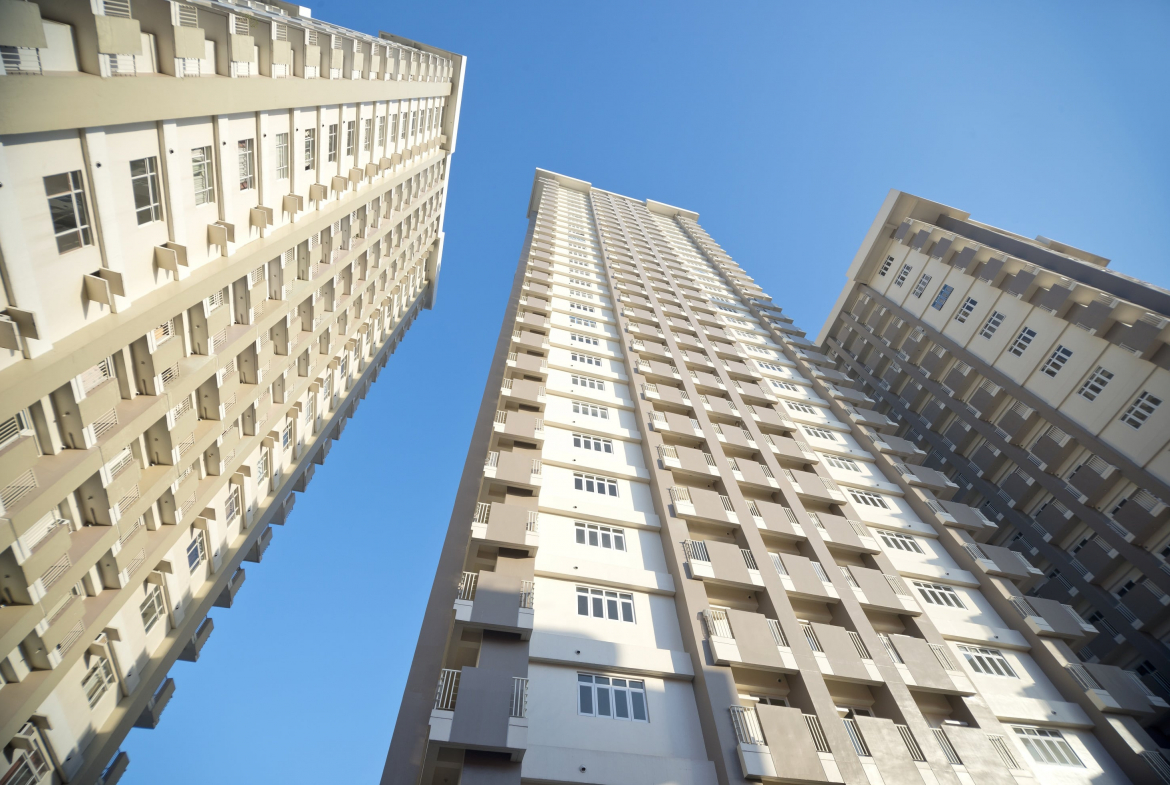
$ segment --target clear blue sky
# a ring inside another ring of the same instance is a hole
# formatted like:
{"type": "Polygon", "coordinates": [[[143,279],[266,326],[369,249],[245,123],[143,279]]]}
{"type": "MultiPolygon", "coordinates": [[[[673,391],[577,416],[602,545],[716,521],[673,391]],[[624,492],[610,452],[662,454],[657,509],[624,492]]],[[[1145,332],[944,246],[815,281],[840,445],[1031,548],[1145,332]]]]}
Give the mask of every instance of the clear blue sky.
{"type": "Polygon", "coordinates": [[[198,664],[178,663],[172,672],[178,689],[157,730],[130,733],[128,785],[232,783],[369,783],[379,778],[526,224],[525,212],[535,166],[559,171],[618,193],[685,206],[802,327],[815,335],[844,282],[844,272],[890,187],[965,209],[977,219],[1029,236],[1042,234],[1110,258],[1118,270],[1170,287],[1170,6],[1165,3],[981,2],[973,3],[641,3],[323,2],[312,5],[317,18],[371,33],[382,29],[465,54],[470,58],[446,221],[447,240],[437,307],[420,318],[274,539],[262,565],[251,565],[234,609],[213,611],[216,628],[198,664]]]}

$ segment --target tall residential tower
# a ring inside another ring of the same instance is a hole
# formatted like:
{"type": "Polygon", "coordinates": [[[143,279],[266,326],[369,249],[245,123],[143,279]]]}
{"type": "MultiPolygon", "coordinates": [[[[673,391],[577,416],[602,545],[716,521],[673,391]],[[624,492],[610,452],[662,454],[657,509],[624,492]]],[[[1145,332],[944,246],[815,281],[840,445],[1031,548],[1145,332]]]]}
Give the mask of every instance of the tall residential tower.
{"type": "Polygon", "coordinates": [[[1099,632],[1061,601],[1021,598],[1043,575],[1010,548],[978,545],[999,528],[977,509],[952,500],[958,484],[921,464],[925,450],[893,434],[899,424],[881,415],[702,229],[694,212],[593,189],[589,183],[538,169],[529,206],[529,225],[387,761],[383,782],[431,785],[537,782],[708,785],[762,781],[1022,785],[1056,777],[1061,783],[1154,782],[1167,765],[1139,724],[1167,706],[1132,675],[1112,665],[1082,663],[1073,653],[1099,632]],[[1090,699],[1111,707],[1109,731],[1081,703],[1090,699]],[[1074,677],[1099,685],[1089,691],[1068,687],[1074,677]]]}
{"type": "Polygon", "coordinates": [[[379,38],[313,20],[306,8],[285,3],[142,0],[0,0],[0,586],[0,783],[115,783],[129,762],[118,746],[132,727],[153,728],[176,685],[166,674],[176,659],[195,660],[212,631],[211,607],[230,607],[245,577],[242,561],[258,562],[300,492],[420,310],[432,306],[441,258],[449,157],[454,149],[463,66],[461,56],[384,34],[379,38]]]}
{"type": "MultiPolygon", "coordinates": [[[[971,220],[968,213],[895,191],[888,197],[851,266],[846,285],[818,340],[837,365],[899,425],[897,432],[929,454],[923,463],[943,472],[961,487],[956,496],[999,525],[979,540],[1016,550],[1045,574],[1028,592],[1020,611],[1050,600],[1070,605],[1101,633],[1076,653],[1081,661],[1122,666],[1138,674],[1143,688],[1170,700],[1170,507],[1170,413],[1162,404],[1170,394],[1170,292],[1109,269],[1109,260],[1043,237],[1030,239],[971,220]]],[[[1100,684],[1092,680],[1075,685],[1066,679],[1064,688],[1087,692],[1079,701],[1100,728],[1113,721],[1117,707],[1092,699],[1100,684]]],[[[1164,715],[1153,725],[1160,744],[1168,745],[1164,715]]],[[[972,565],[979,565],[980,550],[971,549],[972,565]]],[[[1054,663],[1068,658],[1061,650],[1054,663]]]]}

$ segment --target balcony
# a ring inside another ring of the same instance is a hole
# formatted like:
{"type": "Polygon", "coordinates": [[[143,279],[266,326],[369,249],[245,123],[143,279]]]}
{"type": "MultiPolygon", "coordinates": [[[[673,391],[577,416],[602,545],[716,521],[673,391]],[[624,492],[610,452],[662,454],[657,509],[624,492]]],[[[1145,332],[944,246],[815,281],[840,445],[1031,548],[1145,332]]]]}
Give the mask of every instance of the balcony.
{"type": "Polygon", "coordinates": [[[820,457],[806,442],[785,436],[764,434],[765,440],[774,455],[798,462],[815,464],[820,462],[820,457]]]}
{"type": "Polygon", "coordinates": [[[986,441],[972,453],[968,461],[971,468],[978,476],[982,478],[995,476],[1008,462],[1008,458],[1000,450],[986,441]]]}
{"type": "Polygon", "coordinates": [[[786,553],[779,554],[771,553],[772,565],[780,576],[785,589],[790,593],[804,598],[822,602],[838,602],[839,595],[822,564],[799,555],[786,553]]]}
{"type": "Polygon", "coordinates": [[[1029,449],[1030,453],[1040,460],[1042,469],[1046,470],[1050,467],[1054,469],[1059,469],[1077,447],[1077,442],[1056,426],[1048,426],[1036,440],[1029,449]]]}
{"type": "Polygon", "coordinates": [[[517,448],[511,451],[489,452],[484,465],[485,477],[498,480],[502,483],[537,490],[542,486],[542,462],[539,457],[542,451],[522,448],[517,448]]]}
{"type": "Polygon", "coordinates": [[[975,561],[978,568],[986,574],[1008,578],[1018,583],[1022,591],[1026,591],[1045,575],[1018,552],[1009,548],[985,544],[967,543],[964,547],[975,561]]]}
{"type": "Polygon", "coordinates": [[[796,539],[806,539],[805,531],[790,508],[780,504],[760,499],[755,499],[748,502],[749,512],[758,528],[764,529],[796,539]]]}
{"type": "Polygon", "coordinates": [[[922,610],[908,588],[899,576],[883,574],[880,570],[851,565],[845,568],[853,578],[852,590],[862,606],[885,612],[908,615],[920,615],[922,610]]]}
{"type": "Polygon", "coordinates": [[[460,669],[442,669],[437,686],[435,703],[430,718],[430,740],[452,747],[509,753],[512,761],[522,760],[527,746],[527,721],[528,678],[512,676],[502,671],[467,666],[460,669]]]}
{"type": "Polygon", "coordinates": [[[1067,605],[1040,597],[1029,597],[1016,596],[1007,598],[1032,633],[1042,636],[1063,638],[1071,643],[1084,643],[1097,634],[1097,628],[1086,622],[1067,605]]]}
{"type": "Polygon", "coordinates": [[[840,504],[846,502],[846,497],[834,481],[811,472],[797,470],[783,469],[785,476],[793,484],[798,495],[805,500],[827,504],[840,504]]]}
{"type": "Polygon", "coordinates": [[[1035,410],[1019,401],[1015,401],[1007,409],[996,424],[996,432],[1008,443],[1017,444],[1029,432],[1039,419],[1035,410]]]}
{"type": "Polygon", "coordinates": [[[823,540],[830,542],[844,549],[861,552],[877,553],[881,550],[868,528],[860,522],[836,515],[822,512],[808,512],[809,515],[823,540]]]}
{"type": "Polygon", "coordinates": [[[967,403],[967,408],[980,419],[987,420],[1007,397],[1003,389],[989,380],[984,380],[975,391],[967,403]]]}
{"type": "Polygon", "coordinates": [[[800,709],[773,705],[759,705],[754,708],[735,706],[729,708],[737,740],[737,752],[744,777],[752,780],[777,779],[782,772],[784,781],[807,783],[843,781],[817,716],[812,714],[803,714],[800,709]]]}
{"type": "Polygon", "coordinates": [[[518,405],[523,404],[544,409],[546,390],[542,383],[531,380],[507,378],[502,381],[500,394],[518,405]]]}
{"type": "Polygon", "coordinates": [[[530,330],[526,330],[516,329],[512,335],[512,351],[518,352],[532,350],[548,351],[549,346],[549,339],[547,334],[537,332],[530,330]]]}
{"type": "Polygon", "coordinates": [[[515,439],[535,443],[539,446],[543,444],[545,431],[544,426],[544,418],[525,411],[510,411],[498,410],[493,425],[494,432],[515,439]]]}
{"type": "Polygon", "coordinates": [[[712,659],[718,665],[741,664],[765,670],[785,672],[798,672],[798,666],[785,635],[777,620],[768,618],[762,614],[732,609],[710,609],[703,612],[712,659]]]}
{"type": "Polygon", "coordinates": [[[916,466],[912,468],[906,464],[894,461],[893,466],[903,479],[911,485],[928,489],[943,499],[949,499],[958,491],[958,486],[941,472],[924,466],[916,466]]]}
{"type": "Polygon", "coordinates": [[[510,352],[506,361],[507,367],[516,369],[526,373],[543,375],[547,373],[547,359],[542,356],[517,352],[510,352]]]}
{"type": "Polygon", "coordinates": [[[891,433],[898,429],[898,424],[891,420],[886,416],[868,408],[856,408],[849,404],[842,404],[847,416],[855,423],[863,427],[870,428],[881,433],[891,433]]]}
{"type": "Polygon", "coordinates": [[[929,691],[951,694],[973,695],[976,691],[966,675],[950,654],[946,647],[940,644],[932,644],[920,638],[890,633],[889,638],[898,656],[894,661],[906,684],[929,691]]]}
{"type": "Polygon", "coordinates": [[[690,520],[709,523],[724,524],[729,523],[738,524],[739,520],[730,501],[729,497],[710,490],[680,486],[672,486],[670,492],[675,516],[690,520]]]}
{"type": "Polygon", "coordinates": [[[653,426],[656,431],[677,433],[685,436],[703,438],[704,434],[697,420],[686,415],[672,412],[653,411],[651,417],[653,426]]]}
{"type": "Polygon", "coordinates": [[[882,434],[874,433],[872,436],[874,447],[884,453],[900,457],[911,463],[917,463],[926,457],[926,453],[909,440],[889,434],[882,434]]]}
{"type": "Polygon", "coordinates": [[[1137,673],[1114,666],[1098,663],[1072,663],[1064,665],[1066,669],[1092,703],[1102,712],[1122,714],[1138,717],[1144,722],[1163,714],[1170,706],[1165,700],[1157,695],[1145,684],[1137,673]]]}
{"type": "Polygon", "coordinates": [[[641,386],[643,398],[648,401],[654,401],[678,408],[688,409],[693,408],[689,395],[684,389],[667,384],[659,384],[648,382],[641,386]]]}
{"type": "Polygon", "coordinates": [[[531,636],[534,610],[534,582],[508,573],[482,571],[462,573],[458,595],[454,603],[456,622],[480,629],[487,629],[515,633],[525,640],[531,636]]]}
{"type": "Polygon", "coordinates": [[[482,503],[477,504],[472,523],[472,537],[490,545],[526,550],[534,556],[539,544],[538,521],[538,511],[498,502],[482,503]]]}
{"type": "Polygon", "coordinates": [[[1000,490],[998,494],[1004,501],[1008,502],[1015,508],[1021,510],[1025,509],[1041,490],[1041,486],[1030,476],[1018,467],[999,481],[1000,490]]]}
{"type": "Polygon", "coordinates": [[[835,625],[801,621],[802,634],[812,650],[821,673],[842,680],[873,684],[883,683],[884,679],[878,670],[867,647],[858,633],[835,625]]]}
{"type": "Polygon", "coordinates": [[[764,582],[755,559],[750,550],[740,548],[737,544],[714,541],[701,541],[685,540],[683,546],[691,578],[716,583],[752,589],[764,586],[764,582]]]}
{"type": "Polygon", "coordinates": [[[979,436],[978,432],[971,428],[969,424],[962,419],[956,418],[942,435],[945,443],[957,455],[963,455],[979,436]]]}
{"type": "Polygon", "coordinates": [[[1089,506],[1095,506],[1100,503],[1114,485],[1119,476],[1114,467],[1096,456],[1090,456],[1068,477],[1068,483],[1080,497],[1081,502],[1089,506]]]}

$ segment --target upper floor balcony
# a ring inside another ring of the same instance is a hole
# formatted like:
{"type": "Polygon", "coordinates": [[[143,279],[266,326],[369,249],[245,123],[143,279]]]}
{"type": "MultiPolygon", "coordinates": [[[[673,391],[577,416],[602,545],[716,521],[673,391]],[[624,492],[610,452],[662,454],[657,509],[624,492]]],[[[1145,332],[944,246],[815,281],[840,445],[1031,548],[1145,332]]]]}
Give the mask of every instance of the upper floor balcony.
{"type": "Polygon", "coordinates": [[[454,604],[456,622],[480,629],[488,629],[514,633],[526,640],[530,637],[533,628],[534,598],[534,581],[514,574],[482,570],[478,572],[464,572],[461,577],[458,596],[454,604]]]}
{"type": "Polygon", "coordinates": [[[442,669],[436,689],[435,703],[430,716],[429,740],[453,747],[507,753],[513,761],[522,760],[527,747],[527,729],[528,679],[489,669],[466,666],[460,669],[442,669]]]}
{"type": "Polygon", "coordinates": [[[539,513],[534,509],[529,509],[516,505],[497,502],[481,502],[476,504],[476,509],[472,523],[472,537],[489,545],[501,546],[527,551],[534,556],[539,544],[539,513]]]}

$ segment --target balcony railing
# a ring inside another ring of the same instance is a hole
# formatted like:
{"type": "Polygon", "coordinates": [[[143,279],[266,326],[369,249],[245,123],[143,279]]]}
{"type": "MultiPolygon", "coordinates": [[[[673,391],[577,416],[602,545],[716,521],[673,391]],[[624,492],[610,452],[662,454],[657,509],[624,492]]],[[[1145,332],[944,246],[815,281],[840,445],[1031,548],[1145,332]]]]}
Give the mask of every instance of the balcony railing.
{"type": "Polygon", "coordinates": [[[474,600],[478,578],[478,573],[472,572],[463,572],[459,587],[459,599],[470,601],[474,600]]]}
{"type": "Polygon", "coordinates": [[[769,618],[767,620],[769,628],[777,645],[777,646],[790,647],[786,636],[777,620],[769,618]]]}
{"type": "Polygon", "coordinates": [[[769,552],[773,565],[777,572],[782,577],[790,577],[790,574],[781,560],[779,554],[773,552],[769,552]]]}
{"type": "Polygon", "coordinates": [[[910,729],[907,725],[899,724],[894,724],[906,746],[912,760],[918,762],[925,762],[926,758],[920,746],[917,742],[910,729]]]}
{"type": "Polygon", "coordinates": [[[726,611],[721,609],[709,609],[704,612],[709,634],[713,636],[727,638],[734,638],[733,633],[728,616],[726,611]]]}
{"type": "Polygon", "coordinates": [[[696,561],[711,562],[707,548],[706,543],[701,541],[685,540],[683,544],[684,553],[689,561],[696,561]]]}
{"type": "Polygon", "coordinates": [[[859,633],[854,631],[849,631],[850,638],[860,658],[864,660],[872,660],[872,657],[859,633]]]}
{"type": "Polygon", "coordinates": [[[519,603],[520,608],[532,609],[534,606],[534,598],[535,590],[534,581],[526,580],[522,582],[519,603]]]}
{"type": "Polygon", "coordinates": [[[858,756],[865,757],[872,757],[864,739],[854,719],[847,718],[843,718],[843,723],[849,736],[854,749],[858,756]]]}
{"type": "Polygon", "coordinates": [[[526,718],[527,714],[528,679],[523,677],[513,677],[513,686],[510,701],[510,711],[509,716],[515,718],[526,718]]]}
{"type": "Polygon", "coordinates": [[[962,765],[962,761],[943,729],[939,728],[932,728],[932,732],[949,763],[953,765],[962,765]]]}
{"type": "Polygon", "coordinates": [[[491,505],[488,503],[477,503],[476,511],[473,518],[473,522],[481,524],[485,524],[489,523],[491,505]]]}
{"type": "Polygon", "coordinates": [[[435,710],[453,711],[456,707],[461,670],[443,669],[440,674],[436,693],[435,710]]]}
{"type": "Polygon", "coordinates": [[[1070,674],[1084,690],[1098,690],[1103,689],[1097,680],[1080,664],[1071,663],[1064,666],[1070,674]]]}
{"type": "Polygon", "coordinates": [[[814,742],[814,745],[818,753],[830,753],[831,751],[818,717],[812,714],[803,714],[805,721],[814,742]]]}
{"type": "Polygon", "coordinates": [[[763,746],[767,743],[760,725],[757,713],[754,708],[738,706],[731,706],[729,709],[738,742],[744,744],[763,746]]]}
{"type": "Polygon", "coordinates": [[[485,461],[485,468],[496,468],[498,464],[499,456],[498,452],[493,451],[489,453],[485,461]]]}
{"type": "Polygon", "coordinates": [[[823,648],[811,624],[807,622],[801,621],[800,623],[802,631],[805,637],[806,641],[814,652],[824,653],[823,648]]]}
{"type": "Polygon", "coordinates": [[[527,532],[538,533],[539,513],[536,511],[528,511],[527,515],[526,530],[527,532]]]}

